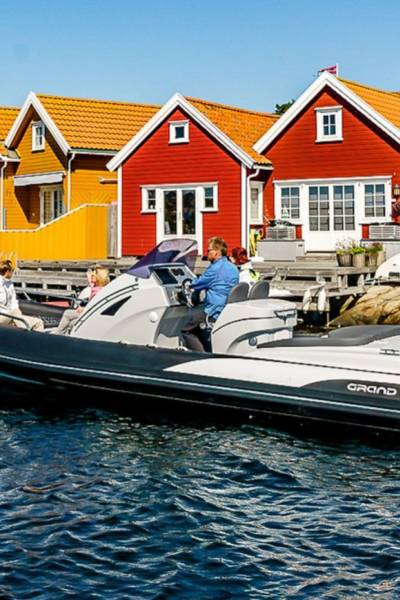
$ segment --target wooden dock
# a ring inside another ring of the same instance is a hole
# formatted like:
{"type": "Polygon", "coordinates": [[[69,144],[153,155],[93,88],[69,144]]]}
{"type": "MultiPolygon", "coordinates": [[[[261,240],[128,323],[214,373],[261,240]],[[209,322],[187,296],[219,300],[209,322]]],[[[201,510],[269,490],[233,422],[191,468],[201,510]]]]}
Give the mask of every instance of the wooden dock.
{"type": "MultiPolygon", "coordinates": [[[[299,310],[303,308],[304,295],[308,289],[313,296],[309,310],[315,312],[318,308],[318,291],[324,289],[325,300],[323,310],[321,311],[321,301],[319,313],[325,312],[328,319],[335,305],[345,302],[348,298],[364,294],[368,285],[373,279],[376,268],[369,267],[359,268],[338,266],[334,255],[328,254],[321,255],[311,254],[301,258],[294,262],[255,262],[253,267],[269,280],[275,289],[283,289],[289,291],[299,310]]],[[[20,290],[32,295],[70,296],[78,293],[86,284],[86,270],[95,264],[95,261],[19,261],[14,277],[15,287],[20,290]]],[[[135,263],[136,257],[104,260],[100,263],[109,269],[111,278],[118,276],[135,263]]],[[[195,272],[199,275],[209,264],[199,258],[196,264],[195,272]]]]}

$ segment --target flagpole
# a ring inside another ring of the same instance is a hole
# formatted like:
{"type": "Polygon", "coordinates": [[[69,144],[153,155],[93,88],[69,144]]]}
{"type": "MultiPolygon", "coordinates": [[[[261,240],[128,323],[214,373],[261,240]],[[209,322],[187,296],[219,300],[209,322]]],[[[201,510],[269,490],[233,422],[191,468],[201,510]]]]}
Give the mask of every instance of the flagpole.
{"type": "Polygon", "coordinates": [[[336,63],[336,77],[339,78],[339,63],[336,63]]]}

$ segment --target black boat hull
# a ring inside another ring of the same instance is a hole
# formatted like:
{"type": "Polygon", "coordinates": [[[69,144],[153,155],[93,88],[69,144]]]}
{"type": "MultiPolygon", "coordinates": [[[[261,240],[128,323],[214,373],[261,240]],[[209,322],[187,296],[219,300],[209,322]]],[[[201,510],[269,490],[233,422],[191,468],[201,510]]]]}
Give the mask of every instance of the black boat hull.
{"type": "MultiPolygon", "coordinates": [[[[187,366],[210,358],[202,354],[163,349],[93,341],[28,332],[4,326],[0,331],[0,379],[3,392],[21,392],[33,397],[44,397],[57,404],[58,393],[80,404],[106,398],[109,407],[128,406],[133,412],[154,407],[164,407],[170,416],[183,410],[203,415],[215,412],[256,421],[289,420],[311,424],[327,424],[334,430],[341,426],[361,427],[374,432],[400,430],[400,408],[397,397],[372,395],[347,391],[347,380],[319,381],[312,385],[298,387],[270,384],[244,380],[177,372],[170,369],[180,365],[187,366]]],[[[245,357],[229,357],[239,366],[245,357]]],[[[260,369],[275,366],[260,360],[260,369]]],[[[226,356],[211,355],[213,360],[227,359],[226,356]]]]}

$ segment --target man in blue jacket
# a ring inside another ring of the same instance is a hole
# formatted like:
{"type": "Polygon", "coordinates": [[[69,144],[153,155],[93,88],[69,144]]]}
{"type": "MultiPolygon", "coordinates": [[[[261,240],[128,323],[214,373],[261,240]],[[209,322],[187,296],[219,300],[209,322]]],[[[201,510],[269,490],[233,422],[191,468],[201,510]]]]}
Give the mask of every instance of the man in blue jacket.
{"type": "Polygon", "coordinates": [[[204,346],[199,337],[200,329],[206,330],[209,324],[215,322],[225,306],[231,289],[239,282],[239,272],[236,266],[231,263],[227,257],[227,246],[225,241],[219,237],[209,238],[207,252],[208,259],[211,263],[204,273],[193,280],[191,286],[193,290],[197,291],[206,290],[206,295],[204,303],[204,310],[194,314],[189,323],[182,329],[182,333],[187,349],[204,352],[204,346]]]}

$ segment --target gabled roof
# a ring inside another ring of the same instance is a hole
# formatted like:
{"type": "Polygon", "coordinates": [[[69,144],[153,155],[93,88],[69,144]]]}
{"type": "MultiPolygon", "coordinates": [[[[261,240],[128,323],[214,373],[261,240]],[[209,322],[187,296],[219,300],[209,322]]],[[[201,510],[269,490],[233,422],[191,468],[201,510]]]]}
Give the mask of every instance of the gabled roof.
{"type": "Polygon", "coordinates": [[[173,95],[170,99],[152,118],[120,151],[107,165],[110,170],[116,170],[144,140],[178,107],[182,109],[233,154],[248,167],[258,164],[272,167],[269,159],[259,154],[253,149],[253,145],[260,135],[268,129],[278,119],[277,115],[252,111],[189,97],[184,97],[178,93],[173,95]]]}
{"type": "Polygon", "coordinates": [[[400,96],[395,92],[388,92],[353,82],[337,78],[327,72],[323,72],[300,96],[296,101],[264,135],[260,138],[254,146],[255,151],[262,153],[283,131],[297,116],[325,87],[329,87],[348,102],[396,142],[400,143],[400,96]]]}
{"type": "Polygon", "coordinates": [[[20,129],[24,127],[28,113],[33,108],[50,131],[62,150],[66,155],[69,151],[80,150],[91,152],[116,153],[151,117],[160,107],[156,105],[149,105],[110,101],[73,98],[41,94],[37,95],[31,91],[20,111],[12,129],[6,139],[6,144],[12,147],[20,129]]]}
{"type": "Polygon", "coordinates": [[[253,111],[198,99],[189,97],[185,98],[199,110],[208,117],[209,120],[225,133],[240,147],[253,158],[255,162],[262,164],[271,164],[267,158],[254,151],[253,146],[256,141],[278,120],[279,116],[274,114],[253,111]]]}
{"type": "Polygon", "coordinates": [[[245,156],[249,164],[256,163],[270,166],[270,160],[254,151],[252,144],[278,119],[277,115],[247,110],[194,98],[185,99],[177,93],[173,98],[174,102],[163,106],[103,100],[72,98],[52,95],[38,94],[31,92],[20,111],[15,109],[13,126],[9,132],[5,143],[12,148],[18,136],[25,126],[33,108],[51,133],[65,154],[78,150],[114,154],[129,144],[136,135],[144,130],[150,132],[149,121],[161,113],[168,106],[167,111],[173,110],[172,104],[179,105],[190,112],[204,126],[232,151],[236,149],[241,159],[245,156]]]}
{"type": "Polygon", "coordinates": [[[389,121],[393,123],[396,127],[400,127],[400,92],[395,92],[385,91],[377,88],[362,84],[340,78],[340,81],[348,88],[359,96],[373,108],[389,121]]]}
{"type": "Polygon", "coordinates": [[[19,112],[19,108],[7,107],[0,107],[0,154],[7,154],[7,150],[4,146],[4,141],[9,131],[19,112]]]}
{"type": "Polygon", "coordinates": [[[62,97],[39,94],[37,97],[60,131],[72,149],[85,149],[118,151],[158,110],[161,106],[132,103],[62,97]]]}

